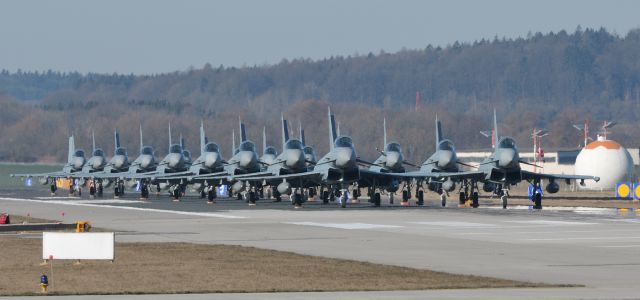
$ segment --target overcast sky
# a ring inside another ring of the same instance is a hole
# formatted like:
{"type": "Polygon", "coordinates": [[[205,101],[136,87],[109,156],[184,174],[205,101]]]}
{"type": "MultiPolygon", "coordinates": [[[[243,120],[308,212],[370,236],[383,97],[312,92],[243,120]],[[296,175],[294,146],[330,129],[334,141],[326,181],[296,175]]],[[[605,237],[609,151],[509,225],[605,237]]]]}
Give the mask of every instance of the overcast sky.
{"type": "Polygon", "coordinates": [[[235,66],[276,63],[285,58],[321,58],[337,55],[363,54],[380,51],[395,52],[404,47],[409,49],[422,48],[429,44],[445,46],[458,40],[470,42],[481,38],[526,36],[527,32],[574,31],[577,25],[596,28],[603,27],[624,36],[629,29],[640,27],[640,1],[539,1],[492,0],[488,1],[425,1],[331,0],[305,1],[301,0],[263,1],[160,1],[156,0],[54,1],[17,0],[0,2],[0,69],[48,70],[109,73],[113,72],[143,74],[185,70],[190,66],[201,68],[207,61],[213,65],[235,66]]]}

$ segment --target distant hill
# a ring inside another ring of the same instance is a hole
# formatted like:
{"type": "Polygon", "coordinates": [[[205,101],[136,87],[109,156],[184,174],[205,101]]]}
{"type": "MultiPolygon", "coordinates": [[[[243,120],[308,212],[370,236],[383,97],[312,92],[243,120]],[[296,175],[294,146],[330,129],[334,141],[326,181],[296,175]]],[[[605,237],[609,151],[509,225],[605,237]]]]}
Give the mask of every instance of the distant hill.
{"type": "Polygon", "coordinates": [[[66,135],[74,131],[82,147],[89,148],[90,128],[94,128],[102,146],[110,153],[113,146],[112,132],[117,126],[123,133],[123,141],[135,155],[138,141],[137,128],[141,120],[149,143],[158,147],[159,154],[166,152],[166,124],[171,121],[176,135],[182,130],[192,151],[197,153],[197,127],[202,117],[206,122],[209,136],[220,143],[225,155],[230,152],[231,129],[236,128],[238,115],[248,122],[251,137],[260,145],[262,126],[267,126],[269,144],[279,145],[278,121],[281,109],[293,123],[303,122],[311,142],[321,153],[327,149],[326,126],[326,104],[331,104],[344,132],[352,134],[363,158],[376,157],[375,147],[382,147],[382,117],[387,116],[390,136],[402,143],[411,160],[419,162],[433,150],[433,122],[436,112],[443,121],[445,133],[460,148],[488,148],[489,141],[478,134],[479,129],[489,129],[492,109],[497,108],[504,133],[514,136],[522,149],[531,145],[530,132],[535,126],[551,129],[551,135],[543,141],[546,147],[576,147],[581,139],[571,125],[588,121],[593,129],[603,120],[612,119],[620,122],[611,137],[628,146],[637,146],[640,137],[638,120],[640,116],[640,29],[621,36],[599,29],[578,29],[574,32],[541,33],[529,34],[526,38],[481,40],[470,43],[454,43],[444,48],[429,46],[423,49],[345,57],[337,56],[319,60],[295,59],[273,65],[238,68],[206,65],[199,69],[155,75],[89,74],[48,72],[0,71],[0,160],[15,161],[49,160],[60,161],[66,157],[66,135]],[[421,99],[419,111],[414,111],[417,91],[421,99]]]}

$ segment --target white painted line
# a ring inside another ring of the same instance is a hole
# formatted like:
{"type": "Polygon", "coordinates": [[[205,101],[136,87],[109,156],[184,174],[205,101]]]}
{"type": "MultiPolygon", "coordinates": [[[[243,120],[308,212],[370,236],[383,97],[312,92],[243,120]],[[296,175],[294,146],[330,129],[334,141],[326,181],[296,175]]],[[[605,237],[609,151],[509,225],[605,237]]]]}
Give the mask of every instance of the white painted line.
{"type": "Polygon", "coordinates": [[[546,225],[597,225],[598,223],[583,222],[563,221],[541,220],[525,220],[523,221],[504,221],[502,222],[512,223],[525,224],[546,225]]]}
{"type": "Polygon", "coordinates": [[[606,246],[598,246],[596,247],[603,248],[633,248],[640,247],[640,245],[608,245],[606,246]]]}
{"type": "Polygon", "coordinates": [[[523,239],[519,239],[522,241],[556,241],[577,240],[601,240],[632,239],[640,239],[640,236],[617,236],[615,237],[609,236],[605,237],[576,237],[554,238],[545,238],[523,239]]]}
{"type": "Polygon", "coordinates": [[[477,228],[482,227],[489,227],[493,228],[498,227],[498,226],[494,224],[480,223],[469,222],[455,221],[433,221],[429,222],[428,221],[424,222],[407,222],[412,224],[427,225],[433,226],[456,227],[461,227],[466,228],[473,227],[477,228]]]}
{"type": "Polygon", "coordinates": [[[47,200],[67,200],[80,199],[79,197],[71,196],[66,197],[62,196],[56,196],[52,197],[36,197],[36,199],[47,200]]]}
{"type": "Polygon", "coordinates": [[[11,201],[33,202],[45,204],[56,204],[61,205],[80,206],[102,208],[111,208],[127,210],[139,211],[152,212],[173,214],[182,215],[204,217],[226,218],[229,219],[243,219],[248,217],[215,213],[193,212],[172,210],[168,210],[147,208],[124,206],[104,205],[85,203],[79,203],[79,201],[50,201],[30,199],[12,198],[0,198],[0,200],[11,201]]]}
{"type": "Polygon", "coordinates": [[[344,229],[368,229],[391,228],[401,228],[404,226],[394,225],[373,224],[365,223],[327,223],[305,222],[283,222],[286,224],[322,227],[344,229]]]}
{"type": "Polygon", "coordinates": [[[94,200],[84,200],[62,201],[56,200],[48,201],[52,203],[63,204],[70,202],[80,204],[118,204],[139,203],[144,203],[143,201],[137,200],[132,200],[112,199],[96,200],[98,199],[94,200]]]}

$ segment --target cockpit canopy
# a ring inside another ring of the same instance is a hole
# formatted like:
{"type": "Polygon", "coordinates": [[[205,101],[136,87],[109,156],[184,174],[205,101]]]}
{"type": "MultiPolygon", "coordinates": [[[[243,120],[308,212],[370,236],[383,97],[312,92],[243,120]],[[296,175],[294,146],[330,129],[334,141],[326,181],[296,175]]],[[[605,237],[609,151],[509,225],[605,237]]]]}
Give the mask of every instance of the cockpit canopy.
{"type": "Polygon", "coordinates": [[[455,150],[454,145],[451,141],[447,140],[442,140],[438,145],[438,150],[442,150],[453,151],[455,150]]]}
{"type": "Polygon", "coordinates": [[[127,154],[127,152],[125,148],[117,148],[115,151],[115,155],[119,155],[126,156],[127,154]]]}
{"type": "Polygon", "coordinates": [[[207,143],[205,146],[205,152],[219,152],[219,146],[217,144],[213,143],[207,143]]]}
{"type": "Polygon", "coordinates": [[[285,144],[285,149],[297,150],[301,150],[304,148],[301,142],[302,141],[300,141],[296,139],[289,139],[285,144]]]}
{"type": "Polygon", "coordinates": [[[387,144],[385,148],[385,151],[388,152],[401,152],[401,146],[396,142],[392,142],[388,144],[387,144]]]}
{"type": "Polygon", "coordinates": [[[352,147],[353,143],[352,144],[352,139],[349,137],[343,136],[336,138],[334,145],[336,147],[352,147]]]}
{"type": "Polygon", "coordinates": [[[98,148],[99,149],[95,149],[92,154],[94,156],[104,156],[104,152],[103,150],[98,148]]]}
{"type": "Polygon", "coordinates": [[[144,146],[141,151],[141,154],[146,155],[153,155],[153,148],[149,146],[144,146]]]}
{"type": "Polygon", "coordinates": [[[79,157],[85,157],[85,153],[84,150],[76,150],[74,154],[74,156],[79,157]]]}
{"type": "Polygon", "coordinates": [[[272,155],[277,155],[277,150],[273,147],[270,146],[266,148],[265,149],[263,154],[272,155]]]}
{"type": "Polygon", "coordinates": [[[255,152],[255,145],[250,141],[244,141],[246,142],[242,142],[239,147],[239,151],[250,151],[255,152]]]}
{"type": "Polygon", "coordinates": [[[169,151],[171,153],[175,153],[179,154],[182,153],[182,149],[181,145],[175,144],[174,144],[170,146],[169,151]]]}
{"type": "Polygon", "coordinates": [[[315,152],[313,148],[309,146],[305,146],[303,150],[305,154],[315,154],[315,152]]]}
{"type": "Polygon", "coordinates": [[[515,141],[511,138],[503,138],[499,143],[498,147],[501,148],[508,148],[515,149],[516,147],[515,141]]]}

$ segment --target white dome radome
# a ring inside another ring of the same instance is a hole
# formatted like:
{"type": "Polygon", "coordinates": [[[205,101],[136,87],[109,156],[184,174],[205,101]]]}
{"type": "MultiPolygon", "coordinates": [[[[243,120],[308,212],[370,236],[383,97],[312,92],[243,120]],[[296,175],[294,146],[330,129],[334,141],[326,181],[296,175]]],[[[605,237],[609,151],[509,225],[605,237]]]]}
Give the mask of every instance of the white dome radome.
{"type": "Polygon", "coordinates": [[[581,188],[592,189],[614,189],[617,182],[628,181],[631,179],[633,172],[633,161],[628,151],[617,142],[609,140],[600,139],[589,144],[581,150],[576,159],[575,166],[575,175],[589,175],[596,176],[601,179],[597,182],[590,180],[585,180],[585,185],[581,188]]]}

